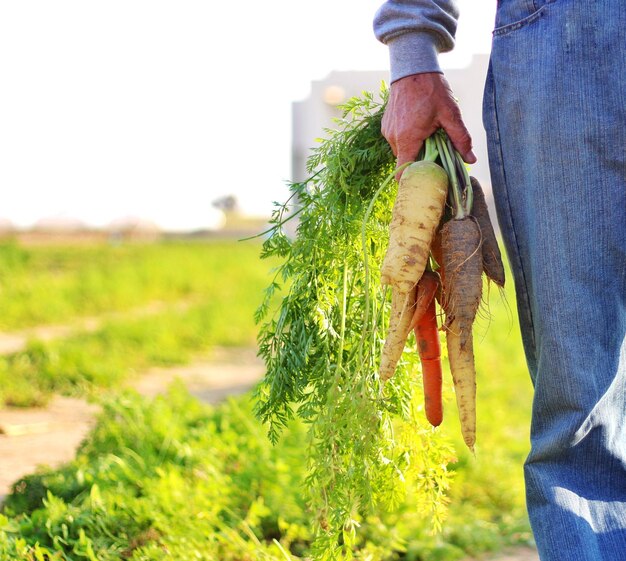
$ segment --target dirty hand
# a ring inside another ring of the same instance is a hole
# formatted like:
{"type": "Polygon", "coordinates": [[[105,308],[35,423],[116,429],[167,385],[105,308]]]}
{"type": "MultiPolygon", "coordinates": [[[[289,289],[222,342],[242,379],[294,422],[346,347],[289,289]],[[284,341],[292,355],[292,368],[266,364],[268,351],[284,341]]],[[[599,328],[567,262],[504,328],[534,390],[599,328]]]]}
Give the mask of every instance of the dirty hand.
{"type": "Polygon", "coordinates": [[[476,157],[472,150],[472,141],[469,133],[462,120],[460,109],[453,96],[449,84],[441,73],[423,73],[404,77],[392,83],[386,109],[382,121],[382,133],[389,143],[397,160],[397,166],[415,160],[425,140],[439,128],[444,128],[453,145],[467,163],[476,163],[476,157]]]}

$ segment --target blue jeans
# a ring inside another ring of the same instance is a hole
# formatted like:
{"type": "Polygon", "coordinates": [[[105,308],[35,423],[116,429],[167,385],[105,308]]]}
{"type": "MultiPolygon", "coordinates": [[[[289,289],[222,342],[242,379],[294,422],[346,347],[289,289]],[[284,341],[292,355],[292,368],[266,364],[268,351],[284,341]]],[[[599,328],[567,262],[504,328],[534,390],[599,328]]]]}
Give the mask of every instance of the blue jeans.
{"type": "Polygon", "coordinates": [[[626,3],[622,0],[500,0],[484,100],[484,122],[487,133],[493,188],[500,226],[513,271],[525,352],[535,390],[532,410],[531,451],[524,467],[529,517],[542,561],[626,561],[626,3]]]}

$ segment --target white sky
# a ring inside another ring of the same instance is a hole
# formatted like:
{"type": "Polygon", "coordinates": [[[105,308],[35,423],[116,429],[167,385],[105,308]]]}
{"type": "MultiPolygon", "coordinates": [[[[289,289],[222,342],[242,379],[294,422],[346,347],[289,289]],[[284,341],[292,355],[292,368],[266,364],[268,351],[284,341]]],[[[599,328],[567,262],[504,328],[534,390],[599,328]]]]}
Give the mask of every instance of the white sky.
{"type": "MultiPolygon", "coordinates": [[[[63,216],[79,218],[94,226],[105,225],[119,216],[134,215],[155,221],[165,228],[200,228],[211,222],[211,202],[222,195],[235,194],[246,212],[266,215],[271,209],[271,201],[284,199],[290,172],[291,102],[308,96],[310,81],[324,78],[331,70],[379,70],[388,68],[387,49],[373,38],[371,18],[382,0],[255,1],[143,0],[22,0],[0,3],[0,217],[26,227],[42,217],[63,216]]],[[[474,52],[489,52],[495,1],[459,0],[461,15],[455,52],[442,58],[443,66],[464,66],[474,52]]]]}

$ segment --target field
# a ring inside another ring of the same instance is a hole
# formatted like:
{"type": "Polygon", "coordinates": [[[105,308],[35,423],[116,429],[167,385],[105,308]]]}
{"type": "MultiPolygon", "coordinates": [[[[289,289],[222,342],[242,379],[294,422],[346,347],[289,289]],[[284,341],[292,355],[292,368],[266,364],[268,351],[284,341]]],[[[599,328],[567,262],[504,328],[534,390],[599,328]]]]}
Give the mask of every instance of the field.
{"type": "MultiPolygon", "coordinates": [[[[258,259],[259,245],[253,242],[171,243],[24,248],[12,242],[0,245],[0,328],[6,332],[26,332],[35,326],[74,325],[74,330],[55,340],[30,340],[25,348],[0,358],[0,404],[7,406],[43,405],[56,392],[100,401],[104,408],[97,425],[71,463],[58,469],[44,469],[16,483],[0,517],[0,560],[56,559],[60,560],[177,559],[270,560],[305,559],[311,539],[310,514],[301,491],[306,469],[304,462],[304,426],[295,422],[274,448],[253,415],[249,396],[232,399],[213,408],[199,403],[179,387],[173,387],[168,395],[151,401],[119,388],[151,365],[182,365],[218,346],[249,347],[255,344],[256,328],[252,319],[273,264],[258,259]],[[86,319],[93,320],[91,329],[83,329],[86,319]]],[[[491,290],[475,333],[478,373],[478,441],[476,458],[466,452],[460,438],[450,381],[446,380],[446,417],[442,430],[457,458],[448,468],[454,472],[446,523],[441,532],[433,535],[429,520],[419,514],[410,500],[393,513],[375,513],[360,523],[358,559],[455,560],[531,540],[525,512],[521,465],[527,452],[531,394],[517,323],[511,279],[505,294],[491,290]]]]}
{"type": "Polygon", "coordinates": [[[77,324],[78,328],[65,337],[51,341],[31,340],[24,350],[0,359],[0,404],[24,406],[44,404],[53,392],[87,394],[95,388],[113,387],[137,371],[153,365],[184,364],[195,353],[208,350],[213,346],[252,346],[255,341],[254,309],[258,305],[259,295],[267,282],[269,264],[260,262],[258,245],[226,243],[55,247],[22,248],[13,243],[0,247],[0,327],[1,331],[14,331],[36,325],[77,324]],[[99,316],[98,328],[88,331],[79,329],[81,321],[94,315],[99,316]]]}

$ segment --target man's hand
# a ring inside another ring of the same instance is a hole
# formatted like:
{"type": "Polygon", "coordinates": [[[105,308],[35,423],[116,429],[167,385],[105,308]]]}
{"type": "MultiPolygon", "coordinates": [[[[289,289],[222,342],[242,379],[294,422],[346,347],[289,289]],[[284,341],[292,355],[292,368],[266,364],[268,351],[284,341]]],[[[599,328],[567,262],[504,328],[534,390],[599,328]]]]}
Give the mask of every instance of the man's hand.
{"type": "Polygon", "coordinates": [[[415,160],[425,140],[439,128],[444,128],[456,149],[467,163],[476,163],[476,157],[472,150],[472,143],[470,135],[462,120],[460,110],[452,94],[449,84],[443,75],[438,73],[424,73],[408,76],[398,80],[391,85],[388,103],[382,121],[382,133],[389,143],[397,160],[398,166],[415,160]]]}

